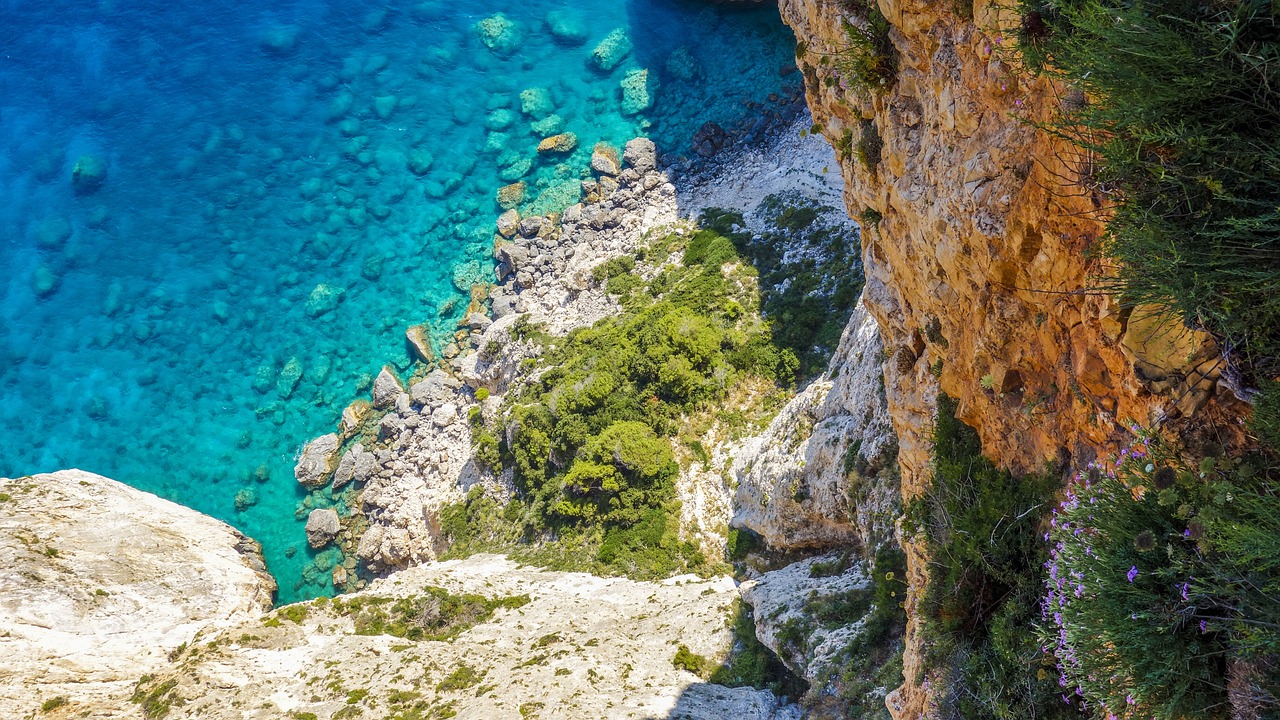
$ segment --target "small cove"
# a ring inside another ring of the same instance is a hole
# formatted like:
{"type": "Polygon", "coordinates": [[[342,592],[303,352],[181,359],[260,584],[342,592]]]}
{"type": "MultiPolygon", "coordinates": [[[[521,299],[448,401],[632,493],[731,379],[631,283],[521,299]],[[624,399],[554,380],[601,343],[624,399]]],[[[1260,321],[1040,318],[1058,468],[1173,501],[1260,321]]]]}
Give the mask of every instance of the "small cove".
{"type": "Polygon", "coordinates": [[[305,544],[292,459],[303,442],[332,428],[343,405],[364,392],[382,363],[405,367],[404,328],[427,322],[438,350],[449,342],[472,284],[490,279],[496,189],[511,182],[527,182],[526,210],[545,211],[574,202],[593,146],[647,134],[669,151],[687,154],[692,134],[707,120],[733,128],[755,103],[799,80],[780,71],[792,64],[793,40],[773,8],[742,10],[677,0],[412,3],[270,2],[252,9],[225,1],[189,7],[145,1],[76,4],[58,0],[38,5],[8,4],[0,34],[6,51],[0,65],[0,454],[0,476],[75,467],[101,473],[225,520],[262,542],[283,602],[333,592],[305,544]],[[72,186],[72,171],[88,157],[99,159],[106,178],[97,188],[72,186]],[[577,135],[575,150],[548,156],[534,150],[542,137],[562,131],[577,135]]]}

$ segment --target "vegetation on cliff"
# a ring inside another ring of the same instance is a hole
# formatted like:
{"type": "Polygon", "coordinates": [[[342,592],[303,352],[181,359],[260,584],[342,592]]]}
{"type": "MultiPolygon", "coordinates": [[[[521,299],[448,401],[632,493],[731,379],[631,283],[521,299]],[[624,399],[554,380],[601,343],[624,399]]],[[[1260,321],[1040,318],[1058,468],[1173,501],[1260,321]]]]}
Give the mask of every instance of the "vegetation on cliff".
{"type": "Polygon", "coordinates": [[[1280,483],[1261,457],[1238,459],[1220,456],[1189,465],[1156,436],[1138,431],[1136,441],[1117,456],[1079,473],[1055,514],[1048,537],[1051,542],[1044,642],[1057,648],[1063,685],[1081,687],[1084,702],[1103,713],[1136,714],[1157,718],[1227,718],[1235,708],[1280,710],[1280,666],[1275,661],[1280,645],[1280,483]]]}
{"type": "Polygon", "coordinates": [[[1260,717],[1280,712],[1280,526],[1280,317],[1280,25],[1271,2],[1252,0],[1207,3],[1179,0],[1128,3],[1109,0],[1023,0],[1019,48],[1028,66],[1081,90],[1046,127],[1080,146],[1086,183],[1110,221],[1099,251],[1117,262],[1115,279],[1103,282],[1127,304],[1167,307],[1186,324],[1213,333],[1222,348],[1228,380],[1255,403],[1250,428],[1260,450],[1172,447],[1143,430],[1121,456],[1079,474],[1054,518],[1046,616],[1066,687],[1077,688],[1084,707],[1105,717],[1260,717]]]}
{"type": "Polygon", "coordinates": [[[906,530],[924,544],[929,558],[928,582],[918,607],[927,677],[915,679],[937,687],[937,713],[940,718],[1019,720],[1025,718],[1080,718],[1078,710],[1062,702],[1052,655],[1045,654],[1032,631],[1038,619],[1048,551],[1037,533],[1058,478],[1052,474],[1018,477],[999,469],[982,454],[978,434],[955,417],[956,401],[942,393],[939,397],[934,434],[934,477],[930,488],[906,507],[906,530]]]}
{"type": "Polygon", "coordinates": [[[1088,152],[1087,183],[1112,213],[1102,251],[1119,262],[1116,289],[1128,303],[1169,305],[1190,325],[1208,330],[1219,338],[1228,361],[1253,388],[1280,375],[1280,191],[1280,26],[1270,1],[1241,0],[1219,3],[1178,0],[1132,3],[1103,0],[1025,0],[1020,45],[1028,63],[1084,92],[1084,99],[1069,104],[1050,126],[1088,152]]]}

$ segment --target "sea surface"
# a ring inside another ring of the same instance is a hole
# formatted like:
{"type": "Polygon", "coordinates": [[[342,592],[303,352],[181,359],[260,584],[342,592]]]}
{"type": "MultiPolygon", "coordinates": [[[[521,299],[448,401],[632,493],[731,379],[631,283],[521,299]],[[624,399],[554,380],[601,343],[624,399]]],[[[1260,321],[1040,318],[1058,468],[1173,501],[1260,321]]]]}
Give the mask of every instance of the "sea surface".
{"type": "Polygon", "coordinates": [[[364,394],[384,362],[406,370],[405,327],[427,322],[438,349],[449,343],[473,283],[491,280],[496,188],[520,180],[529,187],[522,209],[543,212],[573,203],[594,145],[648,134],[667,152],[688,153],[692,135],[707,120],[732,128],[746,117],[746,106],[799,81],[780,71],[793,63],[794,40],[772,7],[741,9],[691,0],[437,0],[373,3],[332,0],[176,3],[150,0],[0,0],[0,477],[75,467],[106,475],[225,520],[261,542],[284,602],[333,592],[327,570],[340,556],[309,552],[303,534],[305,496],[291,475],[294,458],[307,439],[332,430],[343,405],[364,394]],[[540,158],[534,150],[543,135],[574,132],[579,143],[573,153],[540,158]]]}

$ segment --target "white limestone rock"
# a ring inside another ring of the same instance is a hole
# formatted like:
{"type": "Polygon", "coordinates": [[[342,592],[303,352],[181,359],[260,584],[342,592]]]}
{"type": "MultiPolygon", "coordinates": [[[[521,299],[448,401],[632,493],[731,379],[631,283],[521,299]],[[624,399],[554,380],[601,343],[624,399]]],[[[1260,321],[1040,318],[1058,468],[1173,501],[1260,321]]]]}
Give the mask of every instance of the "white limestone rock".
{"type": "Polygon", "coordinates": [[[58,717],[80,717],[82,708],[93,712],[92,717],[136,717],[139,710],[127,701],[138,678],[168,665],[167,655],[200,633],[244,622],[256,622],[259,614],[270,609],[276,585],[265,570],[258,545],[221,521],[106,478],[75,469],[15,479],[0,478],[0,589],[0,704],[6,717],[36,717],[42,702],[61,695],[70,701],[58,717]]]}
{"type": "Polygon", "coordinates": [[[302,486],[308,489],[320,488],[327,484],[338,460],[338,452],[340,448],[340,440],[336,434],[331,433],[316,438],[305,446],[295,466],[295,477],[302,486]]]}

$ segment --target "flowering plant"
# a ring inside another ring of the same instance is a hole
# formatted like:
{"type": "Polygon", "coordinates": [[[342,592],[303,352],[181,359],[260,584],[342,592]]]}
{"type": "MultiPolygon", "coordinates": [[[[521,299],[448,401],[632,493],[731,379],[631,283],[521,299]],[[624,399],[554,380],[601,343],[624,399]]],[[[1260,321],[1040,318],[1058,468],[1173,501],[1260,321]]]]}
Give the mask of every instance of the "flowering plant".
{"type": "MultiPolygon", "coordinates": [[[[1134,427],[1137,440],[1112,459],[1091,465],[1071,482],[1044,538],[1051,543],[1043,611],[1042,642],[1057,658],[1064,701],[1078,703],[1101,718],[1227,718],[1237,698],[1228,696],[1228,665],[1253,659],[1269,665],[1280,646],[1280,606],[1274,593],[1280,585],[1280,557],[1276,557],[1280,516],[1275,485],[1246,464],[1222,458],[1189,466],[1156,437],[1134,427]]],[[[1254,708],[1274,701],[1264,683],[1250,692],[1254,708]]]]}

